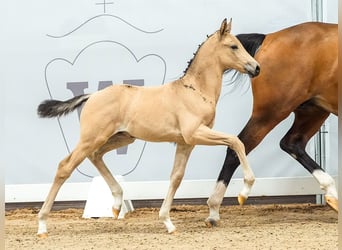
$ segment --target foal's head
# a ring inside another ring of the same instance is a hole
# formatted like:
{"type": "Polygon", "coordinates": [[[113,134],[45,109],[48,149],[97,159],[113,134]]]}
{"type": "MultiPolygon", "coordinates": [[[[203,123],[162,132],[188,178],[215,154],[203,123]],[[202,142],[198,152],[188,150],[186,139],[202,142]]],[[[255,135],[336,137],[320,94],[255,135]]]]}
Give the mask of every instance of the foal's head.
{"type": "Polygon", "coordinates": [[[231,29],[231,19],[228,24],[226,19],[224,19],[219,30],[209,37],[207,41],[202,45],[205,46],[212,47],[212,49],[208,49],[208,57],[213,58],[217,58],[217,60],[223,68],[223,70],[232,69],[238,70],[242,73],[246,73],[253,77],[258,76],[260,69],[258,62],[245,50],[243,46],[237,38],[230,33],[231,29]]]}

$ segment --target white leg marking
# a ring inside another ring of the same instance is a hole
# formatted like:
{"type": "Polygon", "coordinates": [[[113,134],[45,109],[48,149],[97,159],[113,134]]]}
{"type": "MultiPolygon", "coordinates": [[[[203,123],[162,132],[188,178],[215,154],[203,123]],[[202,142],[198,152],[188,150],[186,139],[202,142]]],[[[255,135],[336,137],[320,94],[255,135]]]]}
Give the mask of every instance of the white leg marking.
{"type": "Polygon", "coordinates": [[[165,226],[166,226],[166,227],[168,231],[168,233],[172,233],[176,231],[176,228],[171,221],[169,217],[168,219],[166,219],[163,221],[165,226]]]}
{"type": "Polygon", "coordinates": [[[245,149],[244,145],[240,140],[237,136],[234,147],[233,149],[236,153],[240,161],[240,164],[242,168],[244,177],[244,186],[241,192],[240,193],[240,198],[243,197],[242,199],[246,200],[251,190],[252,185],[254,184],[255,178],[254,174],[252,170],[249,165],[246,154],[245,153],[245,149]]]}
{"type": "Polygon", "coordinates": [[[316,179],[319,183],[322,190],[324,190],[326,195],[329,196],[333,197],[337,199],[338,199],[338,196],[336,187],[334,179],[328,174],[325,172],[321,170],[314,170],[314,171],[312,174],[316,179]]]}
{"type": "Polygon", "coordinates": [[[90,159],[92,162],[96,167],[107,184],[109,188],[111,191],[113,198],[113,204],[112,206],[114,218],[117,218],[121,209],[122,204],[123,200],[123,191],[120,184],[119,183],[113,176],[103,161],[102,157],[94,158],[96,157],[90,159]]]}
{"type": "Polygon", "coordinates": [[[212,194],[208,200],[207,203],[209,207],[209,217],[206,219],[209,221],[213,221],[217,222],[220,218],[219,213],[219,209],[225,194],[227,188],[223,181],[222,181],[217,182],[217,183],[213,193],[212,194]]]}
{"type": "Polygon", "coordinates": [[[247,199],[250,193],[252,185],[254,184],[254,176],[252,177],[244,178],[244,184],[243,188],[240,193],[240,195],[246,198],[247,199]]]}
{"type": "Polygon", "coordinates": [[[37,234],[39,235],[47,233],[47,231],[46,220],[44,219],[39,219],[38,222],[38,230],[37,234]]]}
{"type": "Polygon", "coordinates": [[[116,209],[120,210],[122,205],[123,200],[123,196],[122,193],[118,194],[114,194],[113,192],[114,203],[113,201],[113,208],[116,209]]]}
{"type": "Polygon", "coordinates": [[[165,201],[164,201],[161,208],[159,213],[159,217],[163,222],[167,229],[168,233],[172,233],[176,231],[176,227],[173,224],[170,218],[169,214],[170,206],[167,206],[165,201]]]}

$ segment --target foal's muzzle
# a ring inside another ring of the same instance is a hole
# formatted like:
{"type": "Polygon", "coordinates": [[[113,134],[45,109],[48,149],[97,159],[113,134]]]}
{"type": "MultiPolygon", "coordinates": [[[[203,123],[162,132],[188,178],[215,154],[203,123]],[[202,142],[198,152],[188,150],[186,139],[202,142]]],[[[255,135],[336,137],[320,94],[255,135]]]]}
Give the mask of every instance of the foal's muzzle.
{"type": "Polygon", "coordinates": [[[250,77],[252,78],[258,76],[260,72],[260,68],[259,65],[255,65],[247,64],[245,68],[245,69],[250,77]]]}

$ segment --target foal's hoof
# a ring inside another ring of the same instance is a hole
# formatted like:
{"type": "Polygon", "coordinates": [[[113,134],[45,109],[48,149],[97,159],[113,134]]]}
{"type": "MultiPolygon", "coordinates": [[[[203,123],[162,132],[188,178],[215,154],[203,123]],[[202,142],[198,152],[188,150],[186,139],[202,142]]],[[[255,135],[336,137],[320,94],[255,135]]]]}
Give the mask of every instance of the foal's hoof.
{"type": "Polygon", "coordinates": [[[118,219],[118,218],[120,211],[119,209],[114,209],[113,207],[112,211],[114,218],[114,219],[118,219]]]}
{"type": "Polygon", "coordinates": [[[247,198],[241,195],[238,196],[238,201],[241,206],[244,205],[244,204],[247,199],[247,198]]]}
{"type": "Polygon", "coordinates": [[[167,228],[168,235],[169,234],[177,234],[177,231],[175,226],[174,226],[167,228]]]}
{"type": "Polygon", "coordinates": [[[217,221],[213,219],[209,218],[205,220],[205,223],[208,228],[217,227],[218,225],[218,221],[217,221]]]}
{"type": "Polygon", "coordinates": [[[338,212],[338,200],[336,198],[329,196],[325,196],[326,203],[337,212],[338,212]]]}
{"type": "Polygon", "coordinates": [[[48,238],[48,233],[46,232],[44,233],[37,234],[37,237],[41,239],[44,239],[48,238]]]}

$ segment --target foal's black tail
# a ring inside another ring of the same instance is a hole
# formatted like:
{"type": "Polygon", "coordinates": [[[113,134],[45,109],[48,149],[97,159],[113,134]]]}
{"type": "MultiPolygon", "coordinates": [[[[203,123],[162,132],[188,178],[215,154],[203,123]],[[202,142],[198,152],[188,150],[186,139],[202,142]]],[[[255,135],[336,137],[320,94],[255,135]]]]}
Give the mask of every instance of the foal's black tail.
{"type": "Polygon", "coordinates": [[[266,35],[262,34],[254,33],[250,33],[252,34],[240,34],[236,36],[249,54],[254,57],[259,47],[260,47],[264,40],[266,35]]]}
{"type": "Polygon", "coordinates": [[[86,94],[78,96],[65,101],[51,100],[46,100],[44,101],[39,105],[37,110],[38,116],[43,118],[48,117],[46,118],[59,117],[65,115],[73,111],[78,107],[82,105],[83,103],[89,99],[90,95],[91,94],[86,94]]]}

